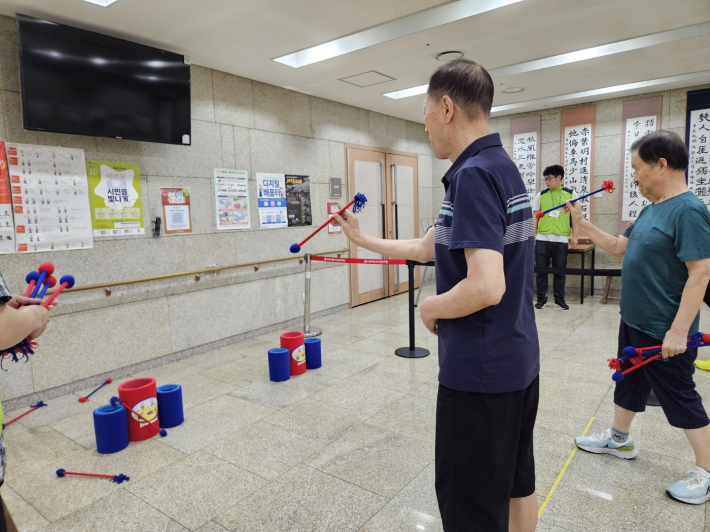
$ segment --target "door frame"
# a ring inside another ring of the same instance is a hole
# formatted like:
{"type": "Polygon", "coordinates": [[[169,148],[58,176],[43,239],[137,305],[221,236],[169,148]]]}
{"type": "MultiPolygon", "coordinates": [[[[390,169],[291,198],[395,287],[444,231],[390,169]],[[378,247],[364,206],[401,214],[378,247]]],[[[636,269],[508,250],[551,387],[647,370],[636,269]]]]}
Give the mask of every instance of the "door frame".
{"type": "MultiPolygon", "coordinates": [[[[391,206],[391,186],[387,186],[388,178],[391,182],[391,170],[387,162],[387,155],[411,157],[415,159],[414,173],[416,189],[414,197],[415,215],[415,232],[416,238],[420,238],[420,232],[418,186],[418,166],[419,154],[415,153],[350,143],[344,143],[344,171],[343,180],[348,201],[350,201],[350,185],[349,174],[350,162],[348,150],[352,149],[379,153],[384,159],[385,199],[391,206]]],[[[380,298],[373,298],[369,302],[407,292],[401,289],[399,293],[394,293],[394,266],[385,266],[386,270],[384,288],[384,296],[380,298]]],[[[349,308],[353,308],[354,291],[352,268],[352,263],[348,269],[348,282],[350,298],[349,308]]],[[[391,211],[389,207],[386,211],[386,219],[382,222],[391,225],[391,211]]],[[[415,267],[415,288],[419,288],[419,267],[415,267]]],[[[353,257],[353,245],[349,242],[350,257],[353,257]]],[[[408,286],[408,280],[399,284],[408,286]]]]}

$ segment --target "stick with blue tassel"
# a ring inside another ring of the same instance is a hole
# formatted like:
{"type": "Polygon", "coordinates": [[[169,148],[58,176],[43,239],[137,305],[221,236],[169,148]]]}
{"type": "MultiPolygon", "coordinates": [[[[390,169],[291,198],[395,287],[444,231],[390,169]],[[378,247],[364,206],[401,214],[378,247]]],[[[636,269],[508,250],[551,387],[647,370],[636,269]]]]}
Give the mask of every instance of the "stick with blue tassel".
{"type": "Polygon", "coordinates": [[[41,407],[48,406],[44,402],[40,401],[34,405],[31,406],[30,410],[3,424],[2,427],[3,429],[7,426],[15,422],[16,421],[41,407]]]}
{"type": "MultiPolygon", "coordinates": [[[[148,424],[151,428],[157,428],[153,424],[140,414],[131,408],[127,407],[123,401],[120,398],[113,396],[110,401],[110,404],[114,406],[122,405],[127,410],[129,414],[133,414],[135,415],[148,424]]],[[[163,437],[167,436],[167,431],[164,429],[160,429],[158,433],[163,437]]]]}
{"type": "Polygon", "coordinates": [[[88,473],[82,473],[65,471],[64,469],[58,469],[55,474],[60,478],[66,475],[83,476],[90,477],[107,478],[114,482],[118,484],[130,480],[130,477],[123,474],[115,475],[94,474],[88,473]]]}

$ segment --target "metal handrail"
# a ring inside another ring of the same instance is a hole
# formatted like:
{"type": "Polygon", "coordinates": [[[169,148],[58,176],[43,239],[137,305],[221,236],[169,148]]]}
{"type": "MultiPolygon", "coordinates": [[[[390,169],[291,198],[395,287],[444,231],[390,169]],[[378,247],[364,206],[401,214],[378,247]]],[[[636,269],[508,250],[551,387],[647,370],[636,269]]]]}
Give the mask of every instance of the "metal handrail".
{"type": "MultiPolygon", "coordinates": [[[[102,288],[106,289],[118,286],[134,284],[158,280],[194,275],[251,266],[255,267],[266,264],[289,261],[298,259],[302,261],[306,255],[299,255],[282,258],[265,260],[253,262],[222,266],[169,274],[148,277],[142,278],[89,285],[79,286],[69,289],[64,290],[63,293],[75,292],[102,288]]],[[[337,250],[319,253],[316,255],[325,255],[347,253],[348,249],[337,250]]],[[[50,295],[54,290],[48,292],[50,295]]]]}

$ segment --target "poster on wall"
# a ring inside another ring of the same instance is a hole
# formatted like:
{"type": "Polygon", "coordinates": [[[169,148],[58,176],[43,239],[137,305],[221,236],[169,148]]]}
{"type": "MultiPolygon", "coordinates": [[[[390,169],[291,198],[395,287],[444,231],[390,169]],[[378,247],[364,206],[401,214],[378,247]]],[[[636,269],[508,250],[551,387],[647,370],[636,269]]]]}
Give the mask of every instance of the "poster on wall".
{"type": "Polygon", "coordinates": [[[263,228],[276,228],[288,226],[287,207],[285,187],[285,174],[257,173],[258,207],[259,211],[260,225],[263,228]]]}
{"type": "Polygon", "coordinates": [[[145,233],[143,218],[143,213],[139,165],[135,163],[118,162],[94,160],[87,160],[87,169],[90,191],[90,198],[93,232],[95,237],[137,235],[145,233]]]}
{"type": "Polygon", "coordinates": [[[515,134],[513,138],[513,160],[518,168],[530,198],[532,199],[537,195],[538,167],[538,162],[537,158],[538,148],[538,136],[536,131],[525,133],[515,134]]]}
{"type": "Polygon", "coordinates": [[[240,229],[250,229],[250,224],[248,181],[248,171],[219,168],[215,168],[214,173],[217,225],[217,230],[240,229]]]}
{"type": "MultiPolygon", "coordinates": [[[[327,202],[327,215],[329,219],[332,215],[342,208],[341,203],[339,202],[327,202]]],[[[328,224],[328,235],[334,235],[341,234],[343,229],[339,226],[336,226],[332,224],[328,224]]]]}
{"type": "Polygon", "coordinates": [[[173,234],[192,233],[192,229],[190,207],[190,188],[160,188],[161,203],[164,223],[164,232],[166,235],[173,234]]]}
{"type": "Polygon", "coordinates": [[[16,231],[16,251],[21,252],[38,252],[93,248],[93,239],[87,175],[84,151],[80,149],[6,143],[13,209],[16,231]]]}
{"type": "MultiPolygon", "coordinates": [[[[590,192],[592,175],[590,163],[591,157],[592,128],[591,123],[573,126],[564,127],[564,157],[565,185],[574,189],[581,196],[590,192]]],[[[586,219],[590,219],[590,202],[589,197],[579,201],[586,219]]]]}
{"type": "Polygon", "coordinates": [[[656,131],[658,116],[642,116],[644,117],[627,118],[625,122],[625,140],[622,193],[623,194],[622,213],[622,221],[625,222],[635,221],[642,209],[648,204],[648,200],[643,197],[639,191],[637,186],[634,182],[634,172],[631,163],[631,158],[630,147],[637,140],[652,132],[656,131]]]}
{"type": "Polygon", "coordinates": [[[688,135],[689,164],[688,171],[688,187],[710,208],[710,108],[691,110],[690,115],[688,135]]]}
{"type": "Polygon", "coordinates": [[[312,225],[312,215],[309,176],[285,175],[287,206],[288,226],[293,227],[308,226],[312,225]]]}
{"type": "Polygon", "coordinates": [[[5,150],[5,143],[0,140],[0,254],[13,253],[15,250],[15,234],[9,182],[8,165],[5,150]]]}

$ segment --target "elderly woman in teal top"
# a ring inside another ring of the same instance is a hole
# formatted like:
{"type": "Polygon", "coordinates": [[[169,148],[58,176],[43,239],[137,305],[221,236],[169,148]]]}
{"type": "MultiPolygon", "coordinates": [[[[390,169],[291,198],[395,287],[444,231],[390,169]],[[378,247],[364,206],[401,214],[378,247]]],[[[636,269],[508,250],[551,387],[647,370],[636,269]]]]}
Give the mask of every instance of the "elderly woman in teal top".
{"type": "MultiPolygon", "coordinates": [[[[0,349],[6,349],[15,345],[27,337],[38,338],[44,331],[49,321],[48,310],[38,304],[40,299],[31,299],[11,294],[0,272],[0,349]]],[[[0,498],[0,532],[8,531],[13,532],[17,530],[7,509],[0,498]]],[[[5,470],[5,452],[1,429],[0,430],[0,487],[3,483],[5,470]]],[[[0,428],[4,422],[2,406],[0,402],[0,428]]],[[[57,304],[56,299],[49,309],[53,308],[57,304]]]]}
{"type": "Polygon", "coordinates": [[[710,216],[707,206],[687,188],[685,172],[689,158],[685,144],[676,134],[666,131],[657,131],[638,140],[631,146],[634,180],[642,195],[651,202],[621,237],[608,235],[585,220],[579,208],[567,203],[573,219],[597,245],[614,256],[623,257],[620,309],[619,352],[626,346],[642,347],[663,344],[662,359],[643,366],[616,383],[614,398],[615,412],[613,426],[598,435],[575,438],[576,445],[585,451],[628,459],[635,458],[638,452],[629,433],[635,414],[644,411],[649,391],[653,389],[669,423],[683,430],[695,454],[696,466],[685,478],[665,488],[668,494],[681,502],[701,504],[710,499],[710,423],[693,380],[697,350],[687,348],[688,336],[698,331],[699,311],[710,277],[710,216]]]}

